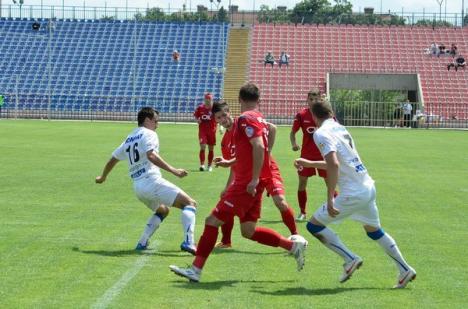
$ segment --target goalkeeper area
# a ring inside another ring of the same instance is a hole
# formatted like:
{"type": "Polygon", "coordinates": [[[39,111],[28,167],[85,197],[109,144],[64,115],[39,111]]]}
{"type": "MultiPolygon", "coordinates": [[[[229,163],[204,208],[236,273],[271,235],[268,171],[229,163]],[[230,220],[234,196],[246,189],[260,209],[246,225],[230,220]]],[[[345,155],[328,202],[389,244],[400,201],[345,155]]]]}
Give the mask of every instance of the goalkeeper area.
{"type": "MultiPolygon", "coordinates": [[[[350,128],[360,154],[371,176],[376,182],[378,207],[383,226],[397,241],[407,260],[418,272],[418,278],[404,290],[391,290],[397,276],[393,263],[375,243],[368,238],[360,225],[349,220],[333,227],[347,245],[364,259],[364,264],[345,285],[338,282],[343,262],[308,233],[304,223],[298,223],[298,232],[309,241],[304,271],[297,273],[295,261],[276,248],[264,247],[241,237],[237,219],[233,230],[233,249],[215,249],[204,270],[202,283],[192,284],[173,275],[167,266],[191,264],[193,257],[179,249],[182,234],[179,211],[173,210],[153,236],[149,251],[139,252],[133,250],[151,212],[134,195],[125,162],[118,164],[104,185],[95,185],[94,180],[111,154],[135,125],[134,123],[24,120],[0,120],[2,170],[0,180],[0,268],[2,272],[0,283],[0,308],[172,308],[184,306],[190,308],[353,308],[435,308],[440,307],[463,308],[468,302],[468,260],[465,255],[468,244],[466,217],[468,211],[467,132],[450,130],[406,130],[350,128]]],[[[189,175],[181,180],[163,172],[165,178],[182,188],[199,203],[195,236],[197,242],[204,227],[204,219],[216,204],[228,177],[228,170],[219,168],[210,173],[199,172],[197,128],[193,125],[161,123],[158,130],[161,154],[171,165],[189,170],[189,175]]],[[[292,151],[289,142],[290,127],[279,126],[273,154],[284,178],[287,201],[297,214],[297,175],[292,162],[299,154],[292,151]]],[[[264,198],[260,225],[273,228],[286,236],[288,231],[271,199],[264,198]]],[[[323,181],[314,177],[308,182],[309,200],[307,207],[310,215],[325,199],[326,193],[323,181]]],[[[214,155],[221,155],[218,142],[214,155]]]]}

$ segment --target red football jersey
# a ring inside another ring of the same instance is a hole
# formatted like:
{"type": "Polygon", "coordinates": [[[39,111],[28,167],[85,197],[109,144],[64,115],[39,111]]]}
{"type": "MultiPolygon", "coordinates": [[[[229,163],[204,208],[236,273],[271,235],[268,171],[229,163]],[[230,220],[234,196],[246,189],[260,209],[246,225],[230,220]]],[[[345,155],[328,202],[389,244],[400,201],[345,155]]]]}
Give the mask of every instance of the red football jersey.
{"type": "Polygon", "coordinates": [[[214,118],[214,115],[212,115],[211,108],[207,108],[205,104],[200,104],[196,109],[193,115],[198,120],[202,120],[199,124],[199,131],[203,130],[206,132],[216,132],[216,122],[214,118]]]}
{"type": "Polygon", "coordinates": [[[300,129],[302,129],[303,137],[301,152],[301,157],[306,159],[315,160],[323,160],[319,150],[315,144],[313,139],[313,135],[317,127],[312,117],[311,112],[309,108],[305,108],[299,112],[295,117],[292,128],[292,132],[296,132],[300,129]]]}
{"type": "Polygon", "coordinates": [[[229,160],[235,157],[235,149],[233,141],[234,129],[236,125],[236,120],[235,118],[233,125],[230,130],[226,130],[223,136],[221,143],[221,147],[222,157],[227,160],[229,160]]]}
{"type": "Polygon", "coordinates": [[[243,113],[237,120],[233,135],[236,161],[235,174],[235,178],[234,182],[238,184],[246,184],[250,182],[252,178],[253,159],[252,158],[252,146],[250,143],[250,139],[257,137],[261,137],[265,148],[264,151],[264,160],[260,176],[260,178],[271,178],[270,164],[269,160],[268,143],[268,126],[263,118],[263,115],[257,111],[248,111],[243,113]]]}

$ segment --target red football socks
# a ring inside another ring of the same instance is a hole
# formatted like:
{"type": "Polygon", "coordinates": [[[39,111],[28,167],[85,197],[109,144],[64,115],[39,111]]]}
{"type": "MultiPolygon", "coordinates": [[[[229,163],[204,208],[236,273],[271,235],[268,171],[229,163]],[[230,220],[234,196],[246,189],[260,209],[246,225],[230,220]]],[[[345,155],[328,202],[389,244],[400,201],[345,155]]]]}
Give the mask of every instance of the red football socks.
{"type": "Polygon", "coordinates": [[[297,230],[295,222],[293,210],[289,207],[285,210],[286,211],[281,212],[282,219],[284,224],[287,226],[290,231],[290,232],[292,235],[297,234],[297,230]]]}
{"type": "Polygon", "coordinates": [[[205,159],[205,152],[204,150],[200,150],[199,155],[200,165],[204,165],[205,159]]]}
{"type": "Polygon", "coordinates": [[[299,206],[302,214],[305,214],[306,212],[307,195],[307,191],[305,190],[303,191],[297,191],[297,194],[299,206]]]}
{"type": "Polygon", "coordinates": [[[230,219],[232,220],[227,221],[221,226],[222,236],[221,242],[224,244],[231,244],[231,236],[234,222],[234,218],[230,219]]]}
{"type": "Polygon", "coordinates": [[[278,247],[279,246],[289,251],[293,247],[293,242],[285,238],[275,231],[274,230],[262,227],[256,227],[254,234],[252,235],[251,239],[260,243],[266,245],[274,247],[278,247]]]}
{"type": "Polygon", "coordinates": [[[214,151],[212,150],[210,150],[208,154],[208,166],[211,166],[212,164],[212,163],[214,156],[214,151]]]}
{"type": "Polygon", "coordinates": [[[212,251],[216,243],[218,235],[218,228],[210,225],[205,225],[203,233],[199,240],[197,247],[196,256],[193,262],[193,266],[198,267],[196,268],[202,269],[208,257],[212,251]]]}

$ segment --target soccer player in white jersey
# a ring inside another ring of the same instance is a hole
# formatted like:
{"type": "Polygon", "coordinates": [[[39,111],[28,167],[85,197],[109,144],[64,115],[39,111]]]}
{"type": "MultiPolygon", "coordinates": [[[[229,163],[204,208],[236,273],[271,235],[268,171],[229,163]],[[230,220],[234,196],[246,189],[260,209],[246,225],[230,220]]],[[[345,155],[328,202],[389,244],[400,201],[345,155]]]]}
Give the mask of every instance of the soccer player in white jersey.
{"type": "Polygon", "coordinates": [[[341,283],[347,281],[356,269],[362,265],[363,260],[344,245],[338,236],[330,229],[326,227],[330,223],[339,221],[348,217],[363,224],[364,229],[369,237],[377,242],[394,261],[399,271],[398,280],[394,288],[404,288],[411,281],[416,278],[416,272],[404,259],[393,238],[381,228],[378,210],[376,204],[376,192],[373,179],[369,175],[357,151],[350,133],[341,125],[334,120],[331,107],[324,99],[314,103],[311,109],[314,120],[319,127],[314,134],[314,140],[325,161],[312,161],[301,158],[295,160],[295,166],[299,169],[305,167],[327,169],[327,202],[316,210],[313,216],[307,224],[308,231],[319,240],[328,248],[344,259],[344,272],[340,279],[341,283]],[[338,184],[341,194],[334,198],[335,188],[338,184]]]}
{"type": "Polygon", "coordinates": [[[120,161],[126,160],[128,164],[129,175],[132,180],[135,193],[139,200],[155,213],[150,217],[135,250],[145,250],[148,246],[149,240],[169,212],[169,206],[173,206],[182,210],[181,218],[184,232],[184,240],[181,245],[181,250],[186,251],[194,255],[196,250],[194,242],[194,233],[196,206],[196,202],[182,190],[162,177],[160,168],[180,178],[187,176],[187,171],[175,168],[166,162],[159,154],[159,140],[155,130],[158,126],[159,112],[154,110],[150,107],[143,107],[138,114],[138,127],[134,129],[113,153],[111,158],[105,166],[101,175],[96,177],[96,183],[103,183],[115,165],[120,161]]]}

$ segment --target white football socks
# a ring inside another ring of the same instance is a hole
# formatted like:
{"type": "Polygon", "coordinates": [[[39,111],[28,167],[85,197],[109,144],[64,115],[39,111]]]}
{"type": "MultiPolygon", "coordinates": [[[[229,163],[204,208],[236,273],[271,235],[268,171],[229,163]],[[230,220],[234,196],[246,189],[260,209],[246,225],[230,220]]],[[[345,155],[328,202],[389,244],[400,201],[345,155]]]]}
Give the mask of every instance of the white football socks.
{"type": "Polygon", "coordinates": [[[410,267],[405,260],[402,255],[396,243],[392,237],[387,233],[385,233],[382,237],[376,240],[389,256],[394,260],[396,265],[401,273],[406,272],[410,267]]]}
{"type": "Polygon", "coordinates": [[[334,252],[342,257],[346,263],[350,262],[355,258],[355,254],[348,249],[342,242],[338,236],[332,230],[328,228],[324,228],[324,229],[314,235],[325,245],[325,246],[334,252]]]}
{"type": "Polygon", "coordinates": [[[184,242],[186,242],[190,244],[194,244],[194,231],[195,223],[196,215],[195,217],[196,211],[196,207],[189,205],[183,208],[181,216],[181,220],[184,231],[184,242]]]}
{"type": "Polygon", "coordinates": [[[160,215],[153,214],[149,219],[142,235],[139,241],[140,245],[146,245],[149,239],[159,227],[162,221],[160,217],[160,215]]]}

